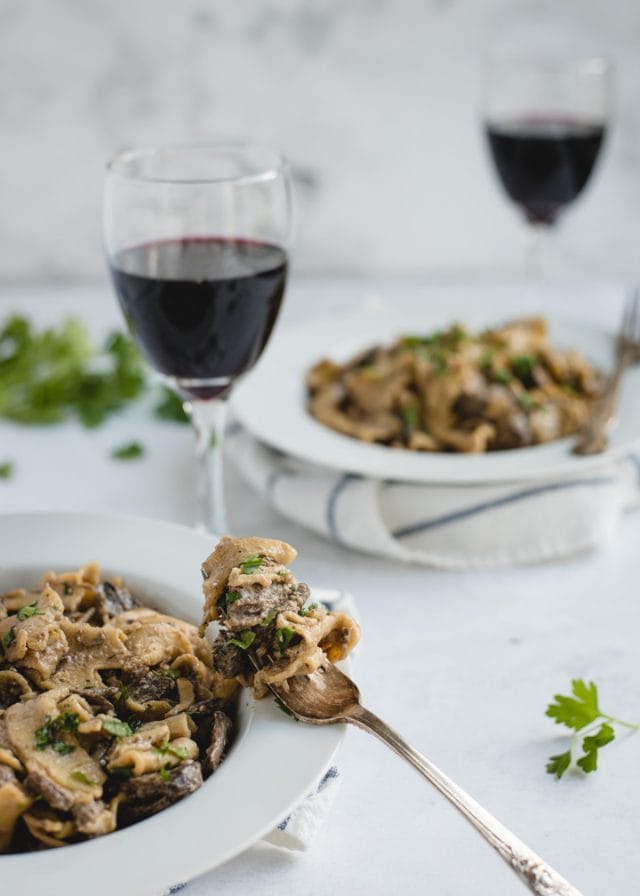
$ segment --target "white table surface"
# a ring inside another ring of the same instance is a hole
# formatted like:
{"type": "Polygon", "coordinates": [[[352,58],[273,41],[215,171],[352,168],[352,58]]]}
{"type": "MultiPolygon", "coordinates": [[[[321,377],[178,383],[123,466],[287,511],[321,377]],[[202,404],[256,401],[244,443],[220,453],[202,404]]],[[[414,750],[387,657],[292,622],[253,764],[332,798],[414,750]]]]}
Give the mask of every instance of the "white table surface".
{"type": "MultiPolygon", "coordinates": [[[[358,599],[364,638],[355,673],[367,704],[420,748],[586,894],[638,894],[637,850],[640,831],[640,738],[624,738],[603,750],[597,775],[570,775],[559,782],[544,773],[546,757],[565,748],[559,730],[543,714],[548,700],[558,691],[566,692],[572,677],[594,678],[601,688],[601,704],[615,714],[640,720],[638,637],[640,630],[639,559],[640,515],[629,515],[613,543],[590,555],[529,569],[452,573],[407,566],[350,552],[306,532],[267,509],[229,467],[227,478],[230,518],[234,531],[284,538],[298,547],[297,576],[318,586],[350,589],[358,599]]],[[[410,894],[506,896],[526,891],[491,849],[417,774],[371,737],[350,730],[339,760],[343,783],[331,813],[308,854],[293,855],[263,844],[255,847],[190,887],[189,893],[270,896],[274,894],[410,894]]],[[[59,509],[115,510],[189,523],[192,515],[193,474],[190,433],[186,427],[154,421],[141,405],[92,432],[75,425],[34,429],[0,423],[0,459],[16,459],[16,477],[0,484],[0,511],[59,509]],[[144,461],[119,464],[109,459],[110,448],[137,437],[146,444],[149,456],[144,461]]],[[[329,313],[360,303],[364,314],[374,313],[382,301],[446,303],[462,287],[446,286],[365,289],[349,284],[302,284],[292,286],[284,320],[329,313]]],[[[65,312],[81,314],[98,330],[119,320],[107,285],[92,288],[4,289],[0,294],[0,320],[9,310],[22,310],[51,321],[65,312]]],[[[603,284],[528,291],[514,287],[514,313],[557,307],[614,325],[620,308],[620,285],[603,284]]]]}

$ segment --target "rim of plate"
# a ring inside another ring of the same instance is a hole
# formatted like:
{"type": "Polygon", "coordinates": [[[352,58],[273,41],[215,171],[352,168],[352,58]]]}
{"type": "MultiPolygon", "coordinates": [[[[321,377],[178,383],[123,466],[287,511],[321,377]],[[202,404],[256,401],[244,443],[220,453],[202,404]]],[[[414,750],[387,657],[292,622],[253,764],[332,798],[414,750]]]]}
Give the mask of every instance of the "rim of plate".
{"type": "MultiPolygon", "coordinates": [[[[397,334],[447,325],[455,317],[453,313],[419,313],[408,320],[386,314],[364,323],[362,318],[324,319],[287,326],[277,333],[255,372],[239,384],[231,399],[234,417],[247,431],[267,445],[290,456],[326,469],[390,481],[450,485],[498,484],[578,474],[592,470],[630,451],[640,443],[640,416],[634,410],[640,390],[640,366],[629,371],[623,385],[618,424],[611,436],[610,448],[604,454],[580,458],[570,453],[571,437],[540,445],[476,455],[414,452],[361,442],[332,430],[312,417],[305,408],[304,374],[312,364],[324,356],[341,361],[381,339],[388,342],[397,334]],[[273,413],[273,395],[278,395],[277,414],[273,413]],[[283,376],[283,357],[287,357],[287,376],[283,376]]],[[[590,360],[607,370],[615,337],[609,329],[567,317],[546,314],[552,342],[581,350],[590,360]]],[[[465,314],[468,326],[489,326],[500,312],[465,314]]]]}
{"type": "MultiPolygon", "coordinates": [[[[256,702],[246,692],[241,699],[238,735],[225,761],[200,789],[169,808],[129,828],[79,844],[33,853],[0,856],[0,874],[5,888],[29,896],[40,896],[44,892],[84,896],[89,878],[92,896],[156,896],[171,886],[183,883],[233,858],[260,839],[288,815],[322,778],[344,736],[345,726],[306,726],[287,719],[269,698],[256,702]]],[[[153,590],[159,607],[175,612],[183,605],[185,618],[196,621],[202,607],[200,565],[215,544],[216,537],[173,523],[122,514],[49,511],[0,514],[0,590],[18,582],[20,575],[35,579],[51,567],[68,568],[96,559],[108,573],[118,573],[147,599],[153,590]]]]}

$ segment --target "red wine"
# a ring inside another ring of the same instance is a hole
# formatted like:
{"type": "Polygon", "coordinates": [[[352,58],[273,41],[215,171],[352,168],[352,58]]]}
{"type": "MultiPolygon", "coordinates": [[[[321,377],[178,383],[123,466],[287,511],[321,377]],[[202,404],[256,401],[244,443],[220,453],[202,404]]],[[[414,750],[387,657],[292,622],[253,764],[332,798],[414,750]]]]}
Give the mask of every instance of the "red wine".
{"type": "Polygon", "coordinates": [[[562,209],[578,196],[589,179],[604,138],[604,126],[571,119],[548,117],[528,117],[500,122],[492,122],[487,125],[487,136],[499,176],[509,197],[523,209],[531,223],[553,224],[562,209]]]}
{"type": "Polygon", "coordinates": [[[287,257],[284,250],[274,245],[249,240],[197,237],[141,245],[119,252],[111,261],[111,273],[117,295],[133,336],[150,363],[156,370],[179,381],[181,391],[193,397],[210,397],[225,392],[232,379],[250,369],[258,359],[272,331],[284,293],[287,271],[287,257]],[[195,385],[195,380],[218,380],[214,383],[195,385]]]}

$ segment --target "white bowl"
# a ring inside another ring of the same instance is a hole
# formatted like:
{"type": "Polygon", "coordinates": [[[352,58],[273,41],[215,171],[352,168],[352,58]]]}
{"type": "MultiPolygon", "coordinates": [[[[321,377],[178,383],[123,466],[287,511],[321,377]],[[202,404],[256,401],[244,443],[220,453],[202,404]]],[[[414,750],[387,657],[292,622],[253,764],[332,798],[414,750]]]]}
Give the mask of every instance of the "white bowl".
{"type": "MultiPolygon", "coordinates": [[[[281,712],[270,697],[256,703],[247,692],[240,703],[238,735],[222,765],[199,790],[169,808],[129,828],[83,843],[34,853],[0,856],[2,892],[31,896],[50,894],[69,896],[153,896],[217,866],[240,853],[273,828],[312,790],[329,766],[344,734],[344,726],[314,727],[296,723],[281,712]]],[[[21,585],[34,585],[45,571],[73,569],[91,560],[99,561],[106,575],[119,574],[145,603],[197,623],[202,607],[200,564],[212,550],[217,538],[181,526],[127,516],[78,513],[0,514],[0,592],[21,585]]]]}

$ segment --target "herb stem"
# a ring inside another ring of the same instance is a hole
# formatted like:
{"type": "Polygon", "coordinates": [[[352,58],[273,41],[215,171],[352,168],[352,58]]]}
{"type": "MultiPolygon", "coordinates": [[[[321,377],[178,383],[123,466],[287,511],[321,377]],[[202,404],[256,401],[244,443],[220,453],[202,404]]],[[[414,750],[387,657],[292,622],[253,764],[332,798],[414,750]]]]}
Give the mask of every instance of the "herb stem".
{"type": "Polygon", "coordinates": [[[614,724],[617,724],[631,730],[637,731],[640,730],[640,723],[631,723],[617,718],[603,713],[600,717],[614,724]]]}

